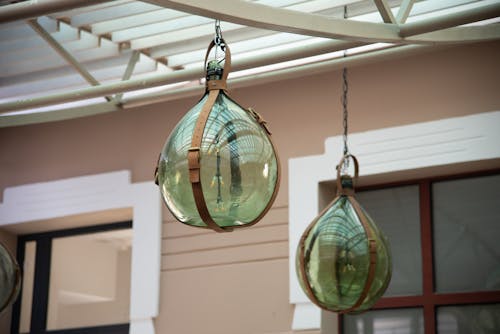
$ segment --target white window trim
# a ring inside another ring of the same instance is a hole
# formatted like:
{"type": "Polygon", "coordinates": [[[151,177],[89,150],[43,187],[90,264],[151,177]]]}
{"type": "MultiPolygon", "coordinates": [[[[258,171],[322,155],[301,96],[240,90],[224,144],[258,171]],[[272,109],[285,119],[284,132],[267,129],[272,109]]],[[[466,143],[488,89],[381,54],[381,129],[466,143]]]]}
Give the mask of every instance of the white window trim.
{"type": "Polygon", "coordinates": [[[128,170],[108,173],[19,186],[4,189],[4,201],[0,205],[0,227],[8,227],[9,225],[26,223],[43,225],[44,220],[105,211],[111,209],[132,208],[133,232],[131,276],[130,309],[130,334],[155,334],[153,319],[159,314],[159,302],[161,251],[161,230],[162,226],[161,207],[161,202],[158,189],[152,182],[136,183],[131,183],[131,175],[128,170]]]}
{"type": "MultiPolygon", "coordinates": [[[[500,158],[500,111],[485,113],[389,128],[353,134],[349,136],[349,149],[360,160],[360,176],[390,173],[469,162],[482,161],[500,158]]],[[[292,330],[318,329],[321,325],[321,310],[310,302],[299,286],[295,271],[295,260],[296,250],[301,234],[318,213],[318,186],[320,182],[329,181],[335,178],[335,167],[341,158],[342,148],[342,136],[326,138],[324,155],[300,157],[289,160],[289,255],[290,302],[295,305],[292,330]]]]}

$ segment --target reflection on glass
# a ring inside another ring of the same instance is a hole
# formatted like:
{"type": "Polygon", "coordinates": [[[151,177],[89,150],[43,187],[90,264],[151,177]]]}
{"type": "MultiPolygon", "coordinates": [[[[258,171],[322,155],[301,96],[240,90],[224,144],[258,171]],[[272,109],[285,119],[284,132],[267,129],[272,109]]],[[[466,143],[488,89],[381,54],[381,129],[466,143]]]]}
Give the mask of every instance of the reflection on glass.
{"type": "Polygon", "coordinates": [[[500,175],[490,176],[460,180],[440,182],[433,185],[433,218],[436,286],[437,292],[461,292],[487,290],[500,290],[500,244],[497,239],[500,234],[500,226],[497,221],[500,214],[500,175]]]}
{"type": "Polygon", "coordinates": [[[346,334],[424,334],[423,313],[422,309],[413,308],[415,309],[408,309],[383,310],[371,311],[358,315],[345,315],[343,319],[343,332],[346,334]]]}
{"type": "Polygon", "coordinates": [[[500,304],[493,304],[489,305],[450,306],[437,308],[437,320],[438,334],[495,334],[500,333],[500,304]]]}
{"type": "MultiPolygon", "coordinates": [[[[222,91],[211,110],[204,131],[200,149],[201,181],[205,202],[212,218],[220,226],[230,226],[245,225],[254,221],[266,210],[278,185],[278,161],[274,148],[263,127],[257,122],[252,114],[241,107],[222,91]]],[[[194,200],[190,178],[187,157],[196,123],[203,106],[208,98],[206,94],[181,120],[171,134],[164,147],[160,159],[158,172],[160,189],[166,204],[177,219],[185,224],[197,226],[206,226],[199,214],[194,200]]]]}
{"type": "Polygon", "coordinates": [[[374,276],[365,298],[360,305],[355,306],[365,287],[370,268],[370,249],[365,230],[353,205],[347,196],[341,196],[316,220],[310,230],[306,230],[298,246],[296,261],[296,269],[301,287],[312,300],[313,296],[321,306],[332,311],[344,311],[356,307],[348,312],[355,312],[367,310],[377,301],[387,288],[391,275],[391,266],[390,249],[385,237],[368,215],[364,213],[368,225],[376,245],[376,262],[374,276]],[[303,252],[303,265],[301,256],[303,252]]]}
{"type": "Polygon", "coordinates": [[[384,296],[413,295],[422,295],[422,269],[421,250],[420,227],[419,204],[419,193],[418,186],[406,186],[372,191],[357,192],[357,198],[362,205],[374,220],[390,242],[392,254],[392,278],[384,296]]]}
{"type": "Polygon", "coordinates": [[[33,293],[34,277],[35,266],[36,250],[36,241],[30,241],[25,243],[25,251],[23,268],[22,285],[21,305],[20,320],[20,328],[19,326],[20,333],[29,333],[30,329],[31,315],[33,293]]]}
{"type": "Polygon", "coordinates": [[[51,330],[128,323],[129,317],[131,253],[132,230],[128,229],[53,239],[52,244],[51,266],[49,292],[49,300],[47,322],[47,329],[51,330]]]}

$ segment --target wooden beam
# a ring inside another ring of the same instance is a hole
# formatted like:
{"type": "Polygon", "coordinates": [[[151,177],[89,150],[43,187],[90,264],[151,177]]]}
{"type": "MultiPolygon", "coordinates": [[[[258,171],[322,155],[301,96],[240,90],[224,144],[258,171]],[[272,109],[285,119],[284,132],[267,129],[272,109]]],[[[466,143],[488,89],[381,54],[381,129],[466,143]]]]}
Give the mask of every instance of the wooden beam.
{"type": "Polygon", "coordinates": [[[46,112],[39,112],[23,114],[6,115],[0,116],[0,127],[7,127],[42,123],[54,121],[59,121],[88,116],[116,111],[120,110],[114,102],[103,102],[95,104],[83,106],[68,108],[57,110],[53,110],[46,112]]]}
{"type": "Polygon", "coordinates": [[[384,22],[387,23],[393,23],[391,24],[397,23],[391,10],[391,9],[386,0],[374,0],[378,10],[380,13],[384,22]]]}
{"type": "MultiPolygon", "coordinates": [[[[27,21],[27,22],[35,32],[36,32],[66,61],[89,83],[94,86],[98,86],[99,82],[80,64],[76,58],[75,58],[56,40],[38,23],[36,19],[32,19],[27,21]]],[[[108,96],[104,97],[109,101],[113,99],[108,96]]]]}
{"type": "Polygon", "coordinates": [[[298,12],[285,9],[266,6],[257,3],[238,0],[219,0],[215,2],[208,2],[204,0],[143,0],[164,7],[238,24],[271,30],[326,38],[364,42],[384,42],[400,44],[414,43],[418,38],[414,37],[411,41],[405,37],[414,36],[500,16],[500,2],[457,13],[400,25],[389,23],[375,23],[331,18],[316,14],[298,12]]]}
{"type": "Polygon", "coordinates": [[[493,4],[451,14],[442,16],[404,24],[400,26],[400,36],[405,37],[414,36],[426,33],[444,29],[488,19],[494,18],[500,16],[500,2],[498,2],[493,4]]]}
{"type": "Polygon", "coordinates": [[[410,13],[414,3],[414,0],[403,0],[399,8],[396,19],[396,23],[400,24],[404,24],[406,21],[410,13]]]}
{"type": "MultiPolygon", "coordinates": [[[[228,81],[230,87],[235,88],[278,80],[283,80],[300,77],[304,75],[310,75],[322,73],[326,70],[331,70],[347,66],[351,67],[391,59],[419,54],[437,49],[437,47],[405,45],[352,55],[347,57],[334,58],[326,61],[261,73],[239,78],[232,79],[228,81]]],[[[136,80],[115,83],[104,86],[91,87],[70,92],[30,99],[4,103],[0,105],[0,113],[37,107],[46,106],[53,104],[82,100],[122,91],[128,91],[164,85],[169,83],[196,79],[201,77],[203,72],[199,69],[183,70],[136,80]]],[[[179,96],[193,96],[192,92],[201,93],[204,88],[200,85],[185,88],[185,87],[169,91],[122,99],[122,103],[125,108],[135,105],[147,104],[160,101],[179,98],[179,96]]],[[[5,123],[22,115],[10,114],[0,115],[0,127],[9,125],[5,123]]],[[[89,108],[88,106],[74,108],[81,113],[85,112],[79,109],[89,108]]],[[[242,64],[235,63],[235,69],[241,68],[242,64]]],[[[46,110],[44,114],[50,114],[46,110]]]]}
{"type": "Polygon", "coordinates": [[[491,25],[460,27],[455,27],[423,34],[416,36],[407,38],[407,42],[412,42],[416,44],[460,44],[482,42],[500,39],[500,24],[489,24],[491,25]]]}
{"type": "Polygon", "coordinates": [[[306,13],[262,5],[257,3],[238,0],[220,0],[216,1],[196,0],[145,0],[146,2],[153,3],[160,6],[220,20],[264,29],[335,39],[350,40],[365,42],[401,42],[398,32],[398,26],[394,24],[385,24],[332,18],[317,14],[306,13]]]}
{"type": "MultiPolygon", "coordinates": [[[[140,52],[136,50],[135,49],[132,53],[128,63],[126,69],[122,78],[122,81],[126,81],[130,79],[132,75],[136,65],[140,57],[140,52]]],[[[122,97],[123,97],[123,93],[117,93],[114,98],[116,103],[121,103],[122,97]]]]}

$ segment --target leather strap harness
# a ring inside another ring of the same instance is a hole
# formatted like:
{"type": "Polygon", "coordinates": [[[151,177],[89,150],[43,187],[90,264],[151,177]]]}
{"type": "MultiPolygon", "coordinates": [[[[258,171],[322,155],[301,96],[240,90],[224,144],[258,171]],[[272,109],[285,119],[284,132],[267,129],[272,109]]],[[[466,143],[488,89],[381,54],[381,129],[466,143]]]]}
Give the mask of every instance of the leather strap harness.
{"type": "Polygon", "coordinates": [[[320,217],[338,201],[342,197],[347,197],[362,225],[368,241],[369,259],[368,274],[362,291],[358,299],[350,308],[341,311],[338,313],[348,313],[357,309],[365,300],[372,286],[375,277],[377,262],[377,243],[367,219],[360,206],[354,196],[354,183],[352,188],[344,188],[342,185],[342,178],[340,174],[341,167],[347,159],[351,158],[354,163],[355,173],[353,181],[357,180],[359,173],[359,165],[357,159],[352,155],[344,155],[337,167],[337,195],[333,201],[316,217],[306,229],[301,238],[299,244],[298,254],[299,260],[299,274],[305,285],[307,295],[312,302],[321,308],[328,311],[332,311],[320,302],[316,297],[310,283],[308,276],[305,271],[305,265],[309,259],[309,254],[306,254],[305,247],[305,242],[310,232],[320,217]]]}

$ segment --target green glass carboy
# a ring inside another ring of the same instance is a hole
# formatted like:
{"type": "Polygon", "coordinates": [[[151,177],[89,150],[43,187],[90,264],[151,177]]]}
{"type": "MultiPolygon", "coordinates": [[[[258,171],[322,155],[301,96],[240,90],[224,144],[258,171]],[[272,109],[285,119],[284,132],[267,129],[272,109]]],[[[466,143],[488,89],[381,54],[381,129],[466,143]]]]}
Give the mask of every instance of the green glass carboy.
{"type": "MultiPolygon", "coordinates": [[[[260,219],[270,207],[278,189],[279,181],[279,161],[265,122],[257,113],[250,109],[244,109],[228,96],[225,90],[220,90],[208,115],[199,150],[199,172],[204,201],[212,220],[220,227],[229,228],[251,225],[260,219]]],[[[209,98],[208,89],[204,96],[180,121],[167,139],[160,156],[157,175],[161,193],[167,206],[176,219],[185,224],[200,227],[208,227],[200,214],[194,198],[187,156],[192,146],[193,132],[205,104],[209,98]]],[[[216,60],[208,63],[207,84],[212,80],[219,80],[223,70],[216,60]]]]}
{"type": "Polygon", "coordinates": [[[316,304],[326,310],[344,313],[358,313],[368,310],[384,293],[390,281],[392,270],[391,257],[388,241],[371,218],[359,204],[354,197],[354,191],[352,187],[352,180],[348,177],[341,177],[341,190],[337,196],[309,226],[303,234],[298,246],[296,261],[296,268],[300,285],[308,297],[316,304]]]}
{"type": "Polygon", "coordinates": [[[14,302],[17,297],[19,293],[21,282],[21,272],[16,260],[5,247],[4,245],[0,243],[0,312],[14,302]]]}

